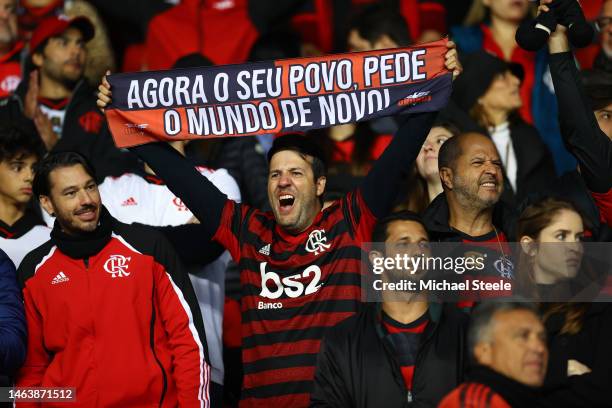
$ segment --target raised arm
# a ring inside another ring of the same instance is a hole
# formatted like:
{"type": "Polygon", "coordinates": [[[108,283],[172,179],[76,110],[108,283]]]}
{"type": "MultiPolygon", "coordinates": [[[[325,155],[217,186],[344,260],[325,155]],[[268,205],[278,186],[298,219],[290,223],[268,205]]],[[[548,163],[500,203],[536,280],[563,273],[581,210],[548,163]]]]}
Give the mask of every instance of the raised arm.
{"type": "Polygon", "coordinates": [[[597,193],[606,193],[612,188],[612,142],[600,129],[581,82],[580,76],[563,27],[558,26],[557,30],[552,34],[549,40],[550,62],[550,69],[557,99],[559,108],[559,118],[562,137],[567,147],[579,162],[581,174],[590,190],[597,193]]]}
{"type": "MultiPolygon", "coordinates": [[[[228,200],[226,195],[220,192],[207,178],[202,176],[189,161],[185,160],[177,151],[165,143],[152,143],[145,145],[133,147],[129,149],[150,166],[153,171],[163,180],[171,191],[184,202],[191,211],[202,223],[202,240],[210,240],[217,230],[225,204],[228,200]]],[[[111,102],[112,94],[110,85],[105,76],[99,89],[97,104],[102,110],[111,102]]]]}
{"type": "MultiPolygon", "coordinates": [[[[437,112],[427,112],[400,117],[402,121],[398,130],[386,150],[378,159],[369,173],[365,178],[361,186],[361,190],[364,201],[375,217],[380,218],[388,214],[392,207],[402,176],[408,173],[414,163],[437,115],[437,112]]],[[[448,50],[445,56],[445,67],[453,72],[453,78],[457,77],[462,69],[457,56],[456,45],[451,40],[447,44],[448,50]]]]}
{"type": "Polygon", "coordinates": [[[161,232],[162,232],[175,249],[179,257],[184,264],[189,266],[196,265],[205,265],[215,260],[222,255],[225,250],[221,245],[213,241],[209,242],[205,245],[202,245],[202,237],[209,233],[206,227],[201,224],[183,224],[185,225],[173,226],[152,227],[161,232]]]}
{"type": "Polygon", "coordinates": [[[170,190],[185,203],[185,204],[202,223],[203,238],[212,238],[218,228],[222,211],[227,200],[227,196],[219,191],[209,180],[198,172],[189,161],[185,160],[175,149],[165,143],[153,143],[129,148],[150,166],[153,171],[165,182],[170,190]]]}
{"type": "Polygon", "coordinates": [[[412,115],[407,115],[402,122],[392,141],[364,179],[361,186],[362,195],[365,203],[376,218],[384,217],[389,213],[396,198],[399,185],[403,175],[407,174],[415,161],[437,115],[437,112],[428,112],[412,115]]]}

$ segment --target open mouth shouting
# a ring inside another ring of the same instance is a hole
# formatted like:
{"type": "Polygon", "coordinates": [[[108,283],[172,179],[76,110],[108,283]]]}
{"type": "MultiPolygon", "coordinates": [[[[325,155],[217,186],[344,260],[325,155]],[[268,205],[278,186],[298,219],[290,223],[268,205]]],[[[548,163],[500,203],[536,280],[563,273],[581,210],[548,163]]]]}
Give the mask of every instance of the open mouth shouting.
{"type": "Polygon", "coordinates": [[[290,213],[293,208],[295,202],[295,198],[292,194],[284,193],[285,194],[281,194],[278,198],[279,208],[279,212],[282,214],[286,214],[290,213]]]}

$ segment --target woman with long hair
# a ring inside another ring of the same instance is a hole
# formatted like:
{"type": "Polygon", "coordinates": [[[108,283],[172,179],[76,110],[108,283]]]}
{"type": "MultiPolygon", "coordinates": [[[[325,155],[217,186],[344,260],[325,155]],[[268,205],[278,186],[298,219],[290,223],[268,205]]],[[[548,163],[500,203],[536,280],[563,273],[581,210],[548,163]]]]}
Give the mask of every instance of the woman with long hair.
{"type": "Polygon", "coordinates": [[[578,277],[578,273],[581,268],[583,259],[583,247],[582,242],[585,232],[585,220],[576,207],[568,201],[551,197],[538,200],[524,209],[517,224],[517,235],[520,245],[517,283],[520,294],[528,298],[533,299],[561,297],[570,295],[570,284],[573,284],[573,289],[578,290],[576,281],[580,278],[585,279],[593,278],[578,277]]]}
{"type": "Polygon", "coordinates": [[[605,303],[592,303],[584,301],[595,298],[598,291],[597,277],[590,272],[583,258],[583,238],[587,229],[584,219],[574,205],[567,201],[551,197],[542,199],[528,206],[520,216],[517,226],[517,236],[520,242],[520,251],[517,283],[525,296],[535,296],[536,300],[551,299],[557,302],[541,302],[540,307],[548,334],[549,360],[541,405],[555,407],[594,406],[609,406],[609,387],[612,382],[612,352],[609,343],[612,336],[612,305],[605,303]],[[559,302],[559,296],[570,296],[578,291],[581,302],[559,302]],[[569,283],[584,279],[576,288],[569,283]]]}
{"type": "Polygon", "coordinates": [[[406,209],[419,214],[423,213],[427,207],[436,196],[443,192],[438,167],[438,155],[441,145],[452,137],[457,136],[460,132],[458,128],[452,123],[448,121],[437,121],[432,127],[423,145],[409,176],[407,188],[406,201],[399,205],[397,209],[406,209]]]}

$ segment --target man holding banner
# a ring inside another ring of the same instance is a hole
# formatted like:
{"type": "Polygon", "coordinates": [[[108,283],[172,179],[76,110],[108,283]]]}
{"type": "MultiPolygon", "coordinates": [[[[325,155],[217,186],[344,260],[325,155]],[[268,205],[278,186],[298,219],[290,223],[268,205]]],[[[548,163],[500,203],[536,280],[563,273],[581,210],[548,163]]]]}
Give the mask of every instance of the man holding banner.
{"type": "Polygon", "coordinates": [[[361,243],[369,240],[375,222],[390,212],[401,176],[409,171],[439,110],[446,105],[451,89],[451,79],[461,72],[454,43],[444,40],[433,43],[407,48],[200,69],[113,75],[100,86],[98,106],[104,108],[117,145],[132,148],[202,222],[202,242],[217,241],[228,249],[241,268],[244,377],[242,399],[244,406],[308,407],[313,386],[314,368],[320,341],[326,329],[354,314],[361,301],[361,243]],[[229,200],[168,145],[153,141],[248,135],[273,132],[292,132],[276,139],[269,155],[268,198],[273,212],[264,212],[229,200]],[[399,132],[357,189],[323,210],[321,200],[326,181],[324,160],[319,148],[310,139],[294,132],[312,128],[372,119],[402,111],[413,114],[401,116],[399,132]]]}

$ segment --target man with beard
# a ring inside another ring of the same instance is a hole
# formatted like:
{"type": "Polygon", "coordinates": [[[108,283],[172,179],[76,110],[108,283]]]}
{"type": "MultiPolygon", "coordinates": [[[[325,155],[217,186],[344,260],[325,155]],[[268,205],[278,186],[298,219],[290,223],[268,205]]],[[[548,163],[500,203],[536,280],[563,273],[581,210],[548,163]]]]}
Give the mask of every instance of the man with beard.
{"type": "MultiPolygon", "coordinates": [[[[315,385],[310,406],[345,407],[404,406],[406,402],[415,406],[436,406],[442,397],[462,382],[466,355],[464,348],[468,317],[454,306],[430,302],[426,292],[400,292],[382,291],[382,303],[367,303],[359,313],[327,331],[319,351],[315,375],[315,385]]],[[[401,212],[389,216],[379,221],[373,232],[372,241],[385,244],[384,254],[377,248],[370,252],[370,259],[383,257],[388,258],[405,255],[418,257],[430,255],[428,234],[419,216],[409,212],[401,212]]],[[[427,271],[385,270],[382,277],[390,283],[407,279],[417,283],[426,276],[427,271]]]]}
{"type": "MultiPolygon", "coordinates": [[[[452,256],[466,258],[480,258],[485,260],[483,268],[468,271],[464,274],[452,274],[453,278],[467,280],[475,279],[497,283],[501,279],[514,279],[514,264],[511,259],[511,249],[507,243],[515,218],[513,210],[505,206],[500,199],[504,186],[502,163],[494,143],[489,137],[479,133],[464,133],[450,139],[443,144],[438,155],[438,166],[444,193],[435,198],[425,211],[424,218],[432,241],[447,242],[457,242],[457,247],[449,245],[444,249],[452,256]]],[[[470,307],[483,297],[497,297],[510,295],[510,291],[490,291],[486,292],[468,292],[460,296],[459,306],[470,307]]]]}
{"type": "MultiPolygon", "coordinates": [[[[376,220],[389,214],[397,194],[397,186],[401,177],[409,171],[418,154],[436,116],[436,112],[401,115],[402,124],[389,146],[376,162],[358,188],[323,209],[322,197],[326,184],[326,167],[321,149],[312,139],[296,133],[277,137],[269,153],[268,198],[272,211],[265,212],[230,200],[201,175],[173,149],[164,143],[153,143],[133,148],[202,223],[201,243],[208,246],[211,239],[226,247],[241,268],[243,357],[245,377],[243,382],[242,401],[243,406],[281,406],[304,407],[309,405],[317,353],[324,331],[355,313],[361,302],[361,243],[369,240],[376,220]]],[[[448,41],[444,66],[456,76],[461,70],[453,43],[448,41]]],[[[105,79],[99,89],[98,104],[102,109],[111,101],[112,91],[105,79]]]]}
{"type": "Polygon", "coordinates": [[[39,387],[43,386],[74,387],[77,406],[183,407],[208,407],[210,374],[202,319],[191,283],[172,248],[163,237],[150,228],[126,225],[114,219],[102,205],[92,168],[81,155],[71,152],[60,152],[48,156],[39,164],[33,185],[34,194],[38,197],[44,210],[57,216],[50,240],[26,256],[19,268],[18,275],[23,288],[28,337],[26,361],[17,376],[16,383],[18,387],[39,387]]]}
{"type": "Polygon", "coordinates": [[[94,166],[99,176],[118,175],[131,168],[136,162],[133,156],[121,152],[114,146],[103,117],[96,106],[94,91],[87,83],[83,76],[87,54],[84,46],[94,36],[94,27],[86,17],[70,19],[64,16],[55,16],[43,20],[32,34],[29,45],[31,63],[35,68],[28,79],[22,82],[1,114],[9,120],[22,120],[33,121],[47,149],[54,152],[65,151],[75,151],[84,155],[94,166]]]}
{"type": "Polygon", "coordinates": [[[23,42],[18,41],[17,16],[17,0],[0,0],[0,99],[5,98],[11,94],[17,87],[22,77],[20,59],[23,48],[23,42]]]}
{"type": "Polygon", "coordinates": [[[484,270],[468,272],[465,276],[473,276],[474,272],[484,279],[492,278],[495,283],[501,279],[513,279],[514,265],[510,259],[511,251],[507,243],[508,232],[514,219],[512,212],[503,205],[499,200],[504,188],[502,163],[494,142],[487,136],[477,133],[463,133],[446,141],[440,149],[438,159],[439,172],[444,192],[435,199],[425,211],[424,218],[432,241],[449,242],[458,242],[457,248],[448,248],[454,256],[486,258],[484,270]]]}
{"type": "Polygon", "coordinates": [[[448,140],[440,149],[438,159],[439,172],[444,192],[431,203],[425,214],[425,221],[434,241],[489,241],[494,240],[507,241],[503,223],[497,223],[493,216],[495,207],[503,190],[503,182],[502,163],[495,145],[491,139],[484,135],[476,133],[465,133],[448,140]]]}

